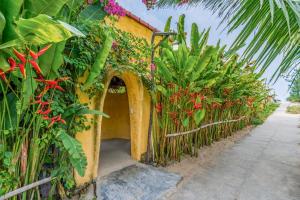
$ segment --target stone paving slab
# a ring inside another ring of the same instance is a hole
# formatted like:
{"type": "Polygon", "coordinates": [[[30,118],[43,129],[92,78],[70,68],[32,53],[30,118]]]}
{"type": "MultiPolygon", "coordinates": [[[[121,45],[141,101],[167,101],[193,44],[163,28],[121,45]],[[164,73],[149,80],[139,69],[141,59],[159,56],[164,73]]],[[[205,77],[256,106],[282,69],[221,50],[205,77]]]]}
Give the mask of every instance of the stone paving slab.
{"type": "Polygon", "coordinates": [[[97,184],[97,199],[102,200],[152,200],[163,199],[167,195],[174,191],[177,185],[182,178],[180,175],[156,168],[139,164],[129,166],[117,171],[113,172],[107,176],[101,177],[97,184]]]}

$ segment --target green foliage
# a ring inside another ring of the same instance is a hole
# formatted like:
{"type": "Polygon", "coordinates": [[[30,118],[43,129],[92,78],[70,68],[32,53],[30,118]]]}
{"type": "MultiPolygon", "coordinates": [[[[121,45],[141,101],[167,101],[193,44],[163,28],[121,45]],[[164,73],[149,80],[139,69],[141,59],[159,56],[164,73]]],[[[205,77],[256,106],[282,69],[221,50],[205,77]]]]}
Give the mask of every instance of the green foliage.
{"type": "Polygon", "coordinates": [[[290,95],[287,100],[291,101],[292,102],[300,102],[300,70],[298,69],[294,71],[291,76],[293,78],[287,78],[290,83],[290,95]]]}
{"type": "Polygon", "coordinates": [[[287,107],[287,112],[293,114],[300,114],[300,105],[292,105],[287,107]]]}
{"type": "Polygon", "coordinates": [[[240,129],[249,124],[251,119],[259,115],[268,109],[269,90],[260,78],[261,74],[255,72],[256,66],[252,63],[239,58],[234,49],[227,50],[219,45],[213,46],[207,45],[207,41],[209,36],[209,29],[199,33],[197,25],[193,24],[191,32],[191,45],[189,46],[186,41],[186,36],[184,28],[184,16],[180,16],[177,31],[178,35],[173,39],[180,44],[177,50],[172,48],[171,44],[167,43],[163,44],[159,55],[155,59],[157,70],[155,81],[156,86],[153,98],[156,105],[155,120],[158,120],[158,126],[153,126],[154,161],[160,164],[165,164],[168,160],[173,159],[180,160],[181,154],[186,153],[193,155],[197,155],[197,148],[210,144],[214,141],[229,136],[236,130],[240,129]],[[206,128],[192,134],[187,134],[182,136],[168,137],[169,134],[190,131],[197,128],[202,124],[209,124],[215,122],[241,118],[243,120],[233,123],[206,128]]]}
{"type": "Polygon", "coordinates": [[[81,144],[74,138],[68,135],[63,129],[59,129],[57,135],[57,136],[61,142],[62,142],[64,147],[67,151],[70,157],[71,158],[69,158],[72,164],[72,165],[76,170],[80,176],[84,176],[87,163],[86,157],[83,151],[81,144]]]}
{"type": "Polygon", "coordinates": [[[254,125],[259,125],[263,124],[265,120],[266,120],[268,116],[272,114],[279,106],[279,104],[277,103],[272,102],[268,102],[263,109],[262,109],[258,112],[257,112],[253,115],[251,119],[251,123],[254,125]]]}
{"type": "Polygon", "coordinates": [[[111,49],[113,41],[113,38],[107,34],[105,40],[101,49],[97,54],[95,60],[94,64],[92,66],[91,70],[89,71],[89,75],[84,85],[84,88],[88,88],[89,87],[93,84],[95,80],[101,73],[102,72],[105,65],[106,61],[111,49]]]}
{"type": "MultiPolygon", "coordinates": [[[[230,33],[239,29],[239,33],[232,47],[235,48],[240,47],[249,41],[243,56],[247,59],[253,58],[255,56],[263,71],[268,67],[271,66],[272,61],[280,55],[284,55],[281,65],[277,67],[274,78],[278,78],[281,74],[285,73],[294,68],[296,68],[299,63],[300,47],[299,39],[300,19],[300,2],[293,0],[241,0],[233,3],[232,0],[213,1],[211,0],[189,0],[187,4],[194,6],[198,4],[202,4],[206,7],[223,16],[222,20],[223,24],[227,23],[228,32],[230,33]]],[[[182,1],[174,0],[158,0],[158,7],[169,6],[173,6],[177,5],[182,1]]]]}
{"type": "MultiPolygon", "coordinates": [[[[68,39],[74,36],[84,36],[81,32],[70,24],[76,24],[77,18],[72,15],[77,15],[85,6],[83,1],[75,0],[42,1],[36,2],[30,0],[26,1],[0,1],[0,37],[1,54],[0,58],[1,68],[6,74],[6,78],[1,77],[0,82],[0,127],[0,195],[36,181],[43,176],[52,176],[57,178],[51,191],[55,191],[56,184],[64,183],[65,188],[70,189],[75,186],[71,171],[74,167],[80,176],[84,174],[87,162],[80,143],[74,138],[76,133],[91,128],[85,125],[87,121],[86,114],[107,116],[101,112],[88,109],[86,105],[82,105],[79,101],[75,91],[78,77],[76,71],[64,64],[64,56],[69,54],[70,50],[65,48],[68,39]],[[25,57],[26,78],[20,73],[19,64],[14,71],[7,71],[11,68],[7,61],[9,57],[21,64],[21,59],[16,56],[11,47],[16,47],[25,57]],[[35,59],[35,63],[40,66],[42,73],[39,78],[49,79],[53,82],[57,81],[57,85],[46,88],[45,83],[36,81],[38,74],[32,67],[28,60],[35,59]],[[51,112],[46,115],[38,114],[41,110],[41,104],[35,102],[41,94],[43,100],[51,104],[51,112]],[[53,43],[52,47],[44,54],[36,59],[31,53],[41,51],[45,44],[53,43]],[[64,92],[50,88],[59,86],[64,92]],[[52,123],[54,119],[58,120],[62,123],[52,123]],[[26,157],[26,162],[22,158],[26,157]]],[[[23,193],[22,198],[40,199],[38,190],[31,190],[23,193]]]]}

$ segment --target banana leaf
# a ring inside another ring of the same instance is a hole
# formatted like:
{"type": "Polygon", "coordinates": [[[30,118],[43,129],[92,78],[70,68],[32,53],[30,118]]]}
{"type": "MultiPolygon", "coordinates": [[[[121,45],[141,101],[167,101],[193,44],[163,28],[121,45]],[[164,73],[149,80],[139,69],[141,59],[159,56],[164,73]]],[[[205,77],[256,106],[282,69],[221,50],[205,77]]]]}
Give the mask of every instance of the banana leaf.
{"type": "MultiPolygon", "coordinates": [[[[37,45],[41,45],[51,43],[56,43],[67,40],[69,38],[75,35],[75,32],[72,32],[68,29],[62,24],[48,16],[43,14],[36,17],[28,19],[20,19],[15,22],[17,31],[20,37],[15,38],[10,41],[0,45],[0,49],[17,46],[21,46],[25,44],[37,45]]],[[[81,31],[76,30],[79,32],[81,31]]]]}
{"type": "Polygon", "coordinates": [[[6,25],[3,31],[2,36],[2,40],[3,42],[7,42],[14,39],[18,37],[18,35],[13,24],[13,23],[15,19],[18,19],[20,12],[20,10],[23,4],[23,0],[0,0],[0,10],[5,17],[6,21],[6,25]]]}
{"type": "Polygon", "coordinates": [[[97,77],[99,76],[105,65],[106,61],[111,49],[113,41],[113,39],[111,36],[107,36],[105,40],[101,50],[97,53],[96,60],[92,67],[90,71],[87,79],[85,83],[84,84],[84,88],[86,89],[90,87],[94,82],[97,77]]]}

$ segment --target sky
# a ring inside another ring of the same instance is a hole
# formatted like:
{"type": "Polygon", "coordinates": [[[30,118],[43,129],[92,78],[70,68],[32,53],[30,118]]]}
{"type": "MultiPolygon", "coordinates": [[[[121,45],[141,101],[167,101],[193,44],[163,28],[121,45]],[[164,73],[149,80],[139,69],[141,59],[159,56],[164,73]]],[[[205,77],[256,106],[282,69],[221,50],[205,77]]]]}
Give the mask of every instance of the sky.
{"type": "MultiPolygon", "coordinates": [[[[224,26],[219,27],[221,19],[217,15],[213,15],[211,11],[200,6],[194,7],[184,7],[168,8],[147,10],[145,5],[142,2],[142,0],[118,0],[119,4],[123,7],[139,17],[153,26],[159,30],[163,30],[166,22],[169,16],[173,16],[172,25],[173,29],[176,30],[176,22],[180,15],[185,14],[186,15],[185,22],[185,29],[189,34],[191,27],[192,23],[196,23],[200,30],[206,29],[211,27],[210,36],[208,42],[210,44],[216,44],[220,38],[222,45],[230,45],[234,40],[238,34],[238,30],[230,34],[227,34],[226,29],[224,32],[224,26]]],[[[271,88],[276,92],[277,98],[284,101],[288,96],[288,82],[281,78],[275,83],[268,83],[274,71],[280,63],[280,57],[278,57],[272,64],[269,69],[265,72],[264,77],[271,88]]]]}

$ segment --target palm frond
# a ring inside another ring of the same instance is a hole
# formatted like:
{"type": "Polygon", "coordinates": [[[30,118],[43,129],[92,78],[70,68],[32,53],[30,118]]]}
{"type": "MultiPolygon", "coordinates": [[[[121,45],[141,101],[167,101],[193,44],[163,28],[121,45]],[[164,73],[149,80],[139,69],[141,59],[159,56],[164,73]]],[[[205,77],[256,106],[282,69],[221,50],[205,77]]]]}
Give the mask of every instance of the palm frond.
{"type": "MultiPolygon", "coordinates": [[[[222,16],[222,23],[228,22],[227,23],[228,32],[230,33],[238,29],[241,29],[240,33],[233,43],[231,48],[235,48],[244,44],[250,40],[243,55],[244,58],[251,59],[257,56],[257,60],[263,70],[270,66],[273,61],[280,55],[283,54],[283,59],[280,66],[276,66],[277,68],[273,78],[278,78],[278,76],[289,71],[289,70],[298,66],[300,61],[299,55],[300,49],[300,1],[290,0],[262,0],[258,1],[248,0],[190,0],[188,5],[193,6],[201,4],[222,16]]],[[[158,7],[177,6],[180,1],[176,0],[160,0],[158,3],[158,7]]]]}

